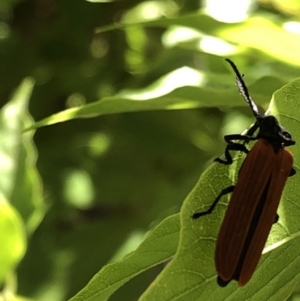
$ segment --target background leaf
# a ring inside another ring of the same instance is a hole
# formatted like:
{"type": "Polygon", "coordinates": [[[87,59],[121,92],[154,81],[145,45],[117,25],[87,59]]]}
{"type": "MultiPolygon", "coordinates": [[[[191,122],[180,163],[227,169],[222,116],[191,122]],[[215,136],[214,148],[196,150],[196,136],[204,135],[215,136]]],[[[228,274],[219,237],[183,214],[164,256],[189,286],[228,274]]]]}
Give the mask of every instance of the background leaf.
{"type": "Polygon", "coordinates": [[[0,278],[2,282],[16,267],[24,255],[27,242],[27,237],[38,224],[44,211],[41,207],[43,203],[41,193],[41,185],[35,165],[36,155],[32,140],[32,132],[24,135],[22,133],[24,127],[33,122],[27,111],[28,101],[32,91],[33,83],[32,79],[27,78],[23,81],[12,98],[2,109],[0,113],[0,133],[1,137],[0,148],[1,173],[0,178],[0,191],[1,195],[0,206],[1,240],[2,249],[0,255],[1,268],[0,271],[0,278]]]}
{"type": "Polygon", "coordinates": [[[21,215],[27,228],[27,232],[32,232],[40,222],[45,211],[42,194],[41,182],[35,165],[37,156],[35,148],[33,144],[33,136],[34,132],[23,134],[23,129],[29,124],[33,122],[27,110],[28,103],[33,87],[33,79],[27,78],[21,84],[9,103],[2,108],[0,115],[0,134],[2,138],[0,144],[0,155],[2,163],[2,172],[0,178],[0,190],[21,215]]]}
{"type": "Polygon", "coordinates": [[[24,229],[24,225],[21,218],[18,213],[7,201],[3,196],[1,196],[0,203],[0,224],[1,242],[2,246],[0,254],[0,278],[2,282],[8,274],[14,269],[24,255],[26,247],[26,235],[24,229]]]}
{"type": "MultiPolygon", "coordinates": [[[[129,112],[151,111],[158,110],[176,110],[200,108],[207,107],[222,107],[226,102],[226,106],[239,106],[241,102],[235,88],[227,89],[219,89],[188,87],[181,87],[163,96],[151,99],[143,100],[143,96],[149,98],[151,93],[155,94],[151,88],[140,91],[127,91],[128,98],[123,98],[119,96],[103,98],[103,99],[94,103],[76,108],[69,109],[58,113],[36,123],[25,130],[27,130],[79,118],[87,118],[110,114],[129,112]],[[130,100],[130,96],[136,98],[130,100]]],[[[274,89],[279,88],[284,82],[274,78],[264,78],[250,87],[254,92],[254,97],[262,104],[267,100],[274,89]],[[259,91],[263,94],[256,93],[254,91],[259,91]],[[264,90],[259,88],[264,86],[264,90]]],[[[162,85],[161,90],[165,90],[162,85]]]]}

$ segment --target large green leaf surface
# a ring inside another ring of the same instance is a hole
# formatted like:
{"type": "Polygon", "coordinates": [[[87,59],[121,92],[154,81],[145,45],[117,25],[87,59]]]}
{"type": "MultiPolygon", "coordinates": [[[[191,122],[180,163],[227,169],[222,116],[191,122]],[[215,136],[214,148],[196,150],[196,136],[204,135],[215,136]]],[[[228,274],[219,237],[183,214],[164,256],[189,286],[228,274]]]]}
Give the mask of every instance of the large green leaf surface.
{"type": "MultiPolygon", "coordinates": [[[[238,169],[242,158],[236,158],[231,168],[215,163],[203,173],[199,181],[184,203],[181,213],[181,231],[179,248],[174,258],[141,297],[139,301],[147,301],[154,300],[158,301],[217,300],[285,300],[289,295],[300,278],[300,251],[299,247],[300,239],[300,226],[298,222],[300,212],[299,199],[299,174],[300,152],[299,143],[290,148],[294,154],[294,165],[298,174],[289,179],[284,191],[279,210],[280,221],[273,227],[265,251],[270,250],[261,259],[259,266],[248,284],[244,288],[239,288],[236,282],[232,282],[225,288],[220,288],[216,283],[216,274],[214,266],[214,248],[218,231],[225,211],[228,198],[224,197],[212,213],[197,220],[190,218],[194,212],[205,211],[223,188],[232,184],[236,178],[238,169]]],[[[300,141],[299,125],[300,117],[300,104],[299,100],[300,80],[298,79],[275,92],[270,113],[276,115],[284,126],[292,133],[295,140],[300,141]]]]}
{"type": "MultiPolygon", "coordinates": [[[[216,283],[216,274],[214,266],[214,248],[217,235],[224,213],[228,199],[224,197],[215,209],[213,213],[198,220],[191,219],[192,214],[197,211],[202,211],[209,207],[212,201],[221,190],[235,181],[243,156],[238,154],[230,168],[216,163],[212,164],[202,175],[199,181],[186,199],[182,208],[180,224],[177,216],[171,216],[164,221],[151,232],[137,250],[124,257],[121,261],[107,265],[96,275],[84,289],[71,299],[72,301],[87,300],[107,300],[111,294],[126,282],[139,273],[170,258],[175,253],[178,242],[178,231],[181,224],[179,247],[173,259],[138,300],[143,301],[158,300],[156,301],[222,300],[283,300],[287,298],[300,278],[300,251],[299,247],[300,237],[300,226],[297,222],[300,211],[298,200],[298,187],[299,175],[290,178],[284,191],[279,211],[280,218],[278,223],[274,225],[268,240],[265,252],[253,277],[245,287],[239,288],[236,282],[232,282],[225,288],[220,288],[216,283]]],[[[300,106],[297,99],[300,83],[300,78],[275,92],[271,107],[271,113],[277,116],[282,124],[292,133],[295,140],[300,142],[300,135],[298,131],[300,116],[300,106]]],[[[294,154],[296,170],[299,174],[299,145],[291,147],[294,154]]]]}
{"type": "Polygon", "coordinates": [[[84,300],[95,301],[105,301],[121,286],[134,277],[146,270],[171,258],[175,254],[178,244],[180,225],[178,214],[168,217],[163,221],[145,237],[145,239],[137,249],[123,258],[122,260],[111,263],[101,269],[87,285],[77,295],[70,299],[70,301],[80,301],[84,300]]]}
{"type": "MultiPolygon", "coordinates": [[[[198,108],[205,107],[240,106],[242,102],[237,92],[231,76],[227,77],[231,80],[227,82],[227,88],[224,88],[224,83],[217,88],[186,86],[177,88],[175,82],[172,87],[167,86],[172,91],[161,96],[147,99],[144,97],[154,94],[155,85],[142,90],[129,91],[110,97],[106,97],[93,103],[70,109],[60,112],[33,124],[27,130],[80,118],[89,118],[104,115],[120,113],[146,111],[165,110],[177,110],[198,108]]],[[[268,101],[273,91],[284,85],[284,81],[274,77],[265,77],[248,86],[258,103],[262,104],[268,101]]],[[[163,83],[161,83],[160,90],[164,90],[163,83]]],[[[210,85],[214,85],[214,81],[210,81],[210,85]]]]}

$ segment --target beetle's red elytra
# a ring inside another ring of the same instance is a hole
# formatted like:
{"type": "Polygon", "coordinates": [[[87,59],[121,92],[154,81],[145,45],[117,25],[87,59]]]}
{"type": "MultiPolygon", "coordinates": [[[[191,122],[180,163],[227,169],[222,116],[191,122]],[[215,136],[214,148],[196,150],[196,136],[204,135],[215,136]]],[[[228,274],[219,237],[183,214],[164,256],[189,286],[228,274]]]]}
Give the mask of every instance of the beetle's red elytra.
{"type": "Polygon", "coordinates": [[[240,169],[236,184],[228,187],[221,191],[208,210],[194,213],[192,218],[196,219],[211,213],[221,198],[228,193],[232,193],[217,239],[215,251],[215,265],[218,276],[217,283],[224,288],[232,280],[236,280],[240,286],[245,285],[251,278],[257,266],[272,226],[278,219],[277,211],[282,193],[288,177],[295,174],[292,153],[284,147],[296,144],[290,133],[282,127],[274,116],[260,114],[257,107],[251,98],[242,77],[232,60],[226,59],[235,72],[237,85],[240,92],[249,105],[256,119],[255,124],[249,129],[245,135],[236,134],[227,136],[223,137],[228,144],[225,150],[225,160],[218,158],[214,161],[227,165],[232,163],[232,158],[229,151],[241,151],[247,154],[245,159],[240,169]],[[246,146],[249,141],[256,141],[250,152],[246,146]],[[257,135],[253,136],[257,130],[257,135]]]}

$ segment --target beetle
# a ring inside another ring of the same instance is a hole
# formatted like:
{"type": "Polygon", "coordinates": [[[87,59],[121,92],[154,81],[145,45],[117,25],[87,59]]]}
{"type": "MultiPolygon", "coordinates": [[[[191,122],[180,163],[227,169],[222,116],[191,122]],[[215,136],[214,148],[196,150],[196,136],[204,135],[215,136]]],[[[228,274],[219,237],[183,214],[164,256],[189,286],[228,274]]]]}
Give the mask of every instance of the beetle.
{"type": "Polygon", "coordinates": [[[293,166],[293,157],[291,152],[284,148],[295,144],[291,134],[283,127],[279,123],[275,116],[260,114],[256,105],[250,96],[246,85],[235,64],[230,60],[226,58],[236,75],[236,83],[240,93],[249,105],[256,121],[245,134],[225,135],[224,140],[228,143],[225,152],[225,160],[218,157],[215,161],[229,166],[233,161],[230,151],[240,151],[247,154],[240,168],[236,184],[222,190],[211,205],[207,211],[194,213],[192,217],[196,219],[211,213],[224,195],[232,193],[216,242],[215,253],[215,265],[218,276],[217,283],[223,288],[232,280],[236,280],[239,286],[244,286],[251,278],[257,266],[273,223],[277,222],[278,218],[277,211],[282,193],[288,177],[293,176],[296,172],[293,166]],[[250,141],[256,141],[250,151],[246,146],[250,141]]]}

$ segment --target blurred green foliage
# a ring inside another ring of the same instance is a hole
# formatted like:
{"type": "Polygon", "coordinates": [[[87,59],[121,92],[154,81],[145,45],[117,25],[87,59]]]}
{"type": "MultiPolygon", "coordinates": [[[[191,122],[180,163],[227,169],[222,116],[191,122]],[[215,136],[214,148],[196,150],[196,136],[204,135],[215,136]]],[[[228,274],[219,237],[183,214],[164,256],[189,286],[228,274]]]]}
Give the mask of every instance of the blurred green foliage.
{"type": "MultiPolygon", "coordinates": [[[[223,153],[224,145],[222,136],[226,133],[239,133],[253,122],[246,106],[236,90],[233,75],[222,58],[231,57],[245,75],[252,96],[263,108],[267,107],[274,91],[300,75],[300,0],[224,1],[224,7],[217,1],[165,0],[161,1],[5,0],[0,3],[0,96],[2,106],[0,155],[1,163],[0,190],[4,197],[3,213],[1,219],[3,241],[7,243],[7,250],[0,260],[7,263],[0,272],[0,277],[5,277],[2,296],[14,296],[12,300],[29,300],[54,301],[66,300],[76,294],[108,262],[119,259],[139,245],[147,231],[159,224],[155,231],[170,220],[164,218],[179,211],[183,201],[195,184],[203,170],[211,164],[213,158],[223,153]],[[32,125],[37,129],[32,142],[33,130],[22,134],[22,130],[32,125]],[[31,117],[27,112],[28,100],[31,117]],[[33,125],[31,118],[39,122],[33,125]]],[[[135,278],[111,296],[110,300],[136,301],[164,266],[159,265],[135,278]]],[[[169,229],[178,240],[175,221],[169,229]]],[[[172,256],[167,252],[164,259],[155,259],[156,264],[172,256]]],[[[148,244],[147,238],[135,255],[148,244]]],[[[147,262],[147,269],[155,264],[147,262]]]]}

